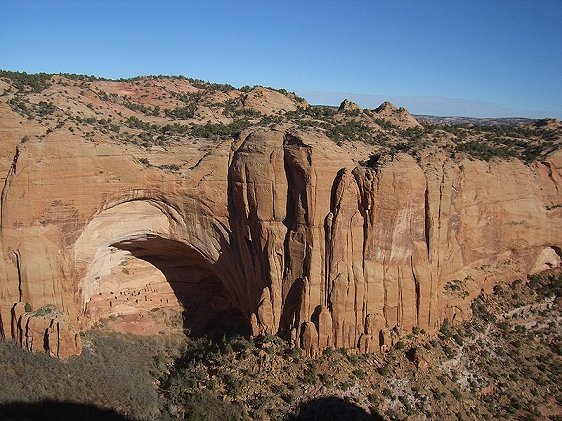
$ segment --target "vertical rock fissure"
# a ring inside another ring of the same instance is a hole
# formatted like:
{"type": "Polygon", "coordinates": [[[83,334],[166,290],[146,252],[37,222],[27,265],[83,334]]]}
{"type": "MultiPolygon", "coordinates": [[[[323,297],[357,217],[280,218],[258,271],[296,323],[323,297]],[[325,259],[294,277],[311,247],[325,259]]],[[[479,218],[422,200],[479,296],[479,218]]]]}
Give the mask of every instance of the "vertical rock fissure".
{"type": "Polygon", "coordinates": [[[551,163],[547,161],[543,161],[541,162],[536,165],[541,165],[545,167],[546,173],[549,179],[552,183],[556,190],[557,194],[559,194],[559,189],[558,184],[554,178],[553,172],[553,168],[551,163]]]}
{"type": "Polygon", "coordinates": [[[286,337],[296,335],[296,338],[300,337],[300,321],[303,296],[305,292],[304,281],[308,274],[309,266],[307,260],[308,253],[307,234],[308,210],[305,174],[299,174],[304,170],[300,165],[298,158],[294,156],[297,152],[294,147],[299,145],[299,140],[293,136],[285,134],[283,146],[283,155],[285,175],[287,180],[287,194],[285,218],[282,222],[287,228],[284,241],[284,269],[282,285],[282,296],[285,303],[281,317],[280,330],[286,337]]]}
{"type": "Polygon", "coordinates": [[[276,188],[277,182],[274,161],[275,155],[275,151],[270,154],[270,163],[272,174],[271,190],[272,194],[272,217],[274,221],[277,219],[276,212],[276,188]]]}
{"type": "Polygon", "coordinates": [[[345,173],[345,169],[340,169],[337,174],[332,185],[330,200],[330,212],[326,218],[326,243],[325,260],[326,264],[325,285],[325,305],[332,310],[331,301],[329,298],[330,292],[333,287],[331,280],[333,265],[334,241],[335,241],[334,237],[340,211],[342,193],[343,189],[342,184],[345,173]]]}
{"type": "MultiPolygon", "coordinates": [[[[285,173],[287,181],[287,194],[285,218],[283,222],[287,229],[284,242],[284,271],[283,276],[286,277],[291,267],[291,254],[289,248],[291,234],[293,231],[294,221],[295,205],[293,202],[293,188],[294,182],[292,173],[286,152],[284,155],[284,161],[285,173]]],[[[287,292],[283,291],[283,297],[285,298],[287,292]]]]}
{"type": "Polygon", "coordinates": [[[16,175],[17,167],[17,160],[18,162],[20,152],[19,147],[16,147],[13,159],[12,158],[12,163],[8,172],[5,179],[0,198],[0,227],[4,226],[4,213],[6,201],[8,190],[9,185],[13,176],[16,175]]]}
{"type": "Polygon", "coordinates": [[[285,261],[286,275],[292,268],[292,257],[298,257],[302,264],[300,274],[293,273],[293,279],[302,276],[310,277],[310,273],[312,246],[311,218],[313,213],[309,202],[311,194],[310,190],[311,154],[311,147],[305,145],[296,137],[286,134],[284,144],[284,164],[287,181],[287,193],[286,216],[283,222],[287,229],[284,246],[285,250],[285,261]],[[299,241],[302,245],[299,256],[292,256],[290,244],[295,241],[299,241]],[[304,148],[306,156],[306,166],[304,166],[298,151],[299,148],[304,148]]]}
{"type": "Polygon", "coordinates": [[[414,281],[415,291],[416,297],[415,295],[416,305],[416,318],[415,322],[416,326],[419,325],[420,315],[420,299],[421,295],[420,290],[420,283],[416,276],[414,269],[414,265],[413,258],[412,256],[410,264],[412,273],[412,276],[414,281]]]}
{"type": "MultiPolygon", "coordinates": [[[[442,234],[441,225],[442,222],[441,217],[442,209],[443,191],[445,180],[445,170],[444,167],[441,176],[441,180],[439,188],[439,201],[438,206],[437,229],[437,235],[438,249],[441,245],[441,232],[442,234]]],[[[440,253],[438,253],[437,256],[436,274],[439,276],[441,271],[440,253]]]]}
{"type": "Polygon", "coordinates": [[[305,217],[305,236],[306,240],[305,255],[305,261],[304,276],[310,280],[312,265],[312,252],[314,245],[314,237],[311,228],[315,220],[315,210],[314,203],[316,203],[316,175],[313,167],[312,166],[312,148],[307,146],[306,149],[307,166],[304,173],[305,184],[303,202],[303,206],[305,210],[304,219],[305,217]],[[311,181],[312,177],[315,180],[311,181]]]}
{"type": "MultiPolygon", "coordinates": [[[[363,230],[362,253],[362,273],[365,278],[366,282],[366,293],[368,298],[370,296],[371,282],[369,282],[369,278],[366,273],[366,266],[365,264],[367,256],[367,250],[370,239],[370,234],[371,230],[369,224],[370,223],[369,210],[364,198],[365,192],[360,189],[362,188],[356,175],[355,180],[357,185],[359,197],[359,209],[361,214],[363,218],[363,230]]],[[[367,300],[367,307],[369,306],[369,300],[367,300]]],[[[370,308],[367,308],[367,314],[370,308]]],[[[366,179],[366,173],[364,177],[366,179]]]]}
{"type": "Polygon", "coordinates": [[[424,197],[425,197],[424,214],[425,222],[424,227],[425,233],[425,238],[427,254],[428,260],[430,257],[430,235],[431,223],[430,212],[429,191],[428,184],[426,179],[426,187],[424,197]]]}
{"type": "MultiPolygon", "coordinates": [[[[229,221],[231,231],[229,235],[229,243],[233,245],[236,243],[237,247],[231,247],[231,250],[236,271],[245,282],[233,283],[239,302],[243,302],[242,297],[247,297],[247,293],[249,289],[248,283],[253,282],[256,271],[253,264],[254,258],[251,252],[252,248],[252,242],[246,235],[249,217],[249,209],[243,207],[249,202],[244,199],[244,203],[240,205],[240,209],[237,207],[235,199],[235,189],[232,164],[229,168],[227,194],[227,198],[229,221]]],[[[248,187],[246,182],[247,178],[247,171],[245,168],[240,175],[244,177],[239,181],[240,185],[240,191],[242,195],[247,194],[246,190],[248,187]]],[[[232,161],[235,161],[238,150],[232,155],[232,161]]]]}
{"type": "Polygon", "coordinates": [[[324,280],[323,291],[321,291],[321,298],[323,305],[328,306],[329,308],[330,282],[331,271],[330,269],[332,262],[332,233],[333,215],[331,212],[326,216],[324,225],[325,237],[325,247],[324,254],[325,252],[324,265],[324,280]]]}
{"type": "Polygon", "coordinates": [[[15,260],[16,267],[18,279],[18,296],[19,294],[18,302],[22,302],[23,289],[22,288],[22,275],[21,270],[22,272],[21,265],[21,259],[19,251],[14,251],[13,253],[15,260]]]}

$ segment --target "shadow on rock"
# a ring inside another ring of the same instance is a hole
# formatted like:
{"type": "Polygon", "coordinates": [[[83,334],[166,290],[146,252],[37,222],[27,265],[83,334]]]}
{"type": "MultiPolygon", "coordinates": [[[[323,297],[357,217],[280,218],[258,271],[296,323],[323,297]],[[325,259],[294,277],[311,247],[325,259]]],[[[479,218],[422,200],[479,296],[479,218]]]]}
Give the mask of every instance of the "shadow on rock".
{"type": "Polygon", "coordinates": [[[5,404],[0,404],[0,421],[41,421],[45,420],[74,421],[78,420],[85,421],[93,420],[116,421],[129,421],[129,419],[118,414],[114,411],[106,409],[102,409],[95,406],[82,404],[54,401],[44,401],[35,403],[25,402],[17,402],[5,404]]]}
{"type": "Polygon", "coordinates": [[[356,405],[338,397],[324,397],[303,403],[300,407],[297,413],[288,418],[289,421],[322,421],[327,420],[350,421],[378,421],[383,419],[378,413],[369,413],[364,409],[356,405]]]}

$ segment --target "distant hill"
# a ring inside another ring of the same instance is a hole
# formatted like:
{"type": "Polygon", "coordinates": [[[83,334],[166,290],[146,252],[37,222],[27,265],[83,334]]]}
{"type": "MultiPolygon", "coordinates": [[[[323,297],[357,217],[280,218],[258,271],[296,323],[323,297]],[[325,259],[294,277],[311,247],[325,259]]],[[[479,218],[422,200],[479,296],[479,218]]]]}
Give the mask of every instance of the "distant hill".
{"type": "Polygon", "coordinates": [[[429,115],[417,115],[413,115],[420,123],[431,124],[467,125],[473,124],[474,125],[488,126],[505,125],[529,125],[535,123],[538,119],[532,119],[519,117],[499,118],[481,118],[469,117],[447,116],[445,117],[429,115]]]}

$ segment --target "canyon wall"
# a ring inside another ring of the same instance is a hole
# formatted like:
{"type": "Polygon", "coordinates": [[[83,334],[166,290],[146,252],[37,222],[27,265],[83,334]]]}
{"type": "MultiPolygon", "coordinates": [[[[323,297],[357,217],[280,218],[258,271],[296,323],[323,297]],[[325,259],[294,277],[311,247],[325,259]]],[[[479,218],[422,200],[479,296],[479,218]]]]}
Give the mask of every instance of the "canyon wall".
{"type": "Polygon", "coordinates": [[[374,169],[357,166],[348,154],[320,132],[290,128],[248,130],[236,141],[219,141],[203,154],[193,145],[161,152],[184,156],[194,164],[180,173],[142,164],[123,145],[90,142],[66,132],[53,132],[44,136],[29,136],[22,143],[17,127],[11,128],[2,145],[1,247],[0,272],[0,336],[15,339],[30,350],[45,351],[62,358],[81,352],[79,333],[105,318],[149,313],[158,308],[178,309],[187,314],[189,332],[200,333],[221,328],[256,334],[279,334],[313,356],[328,345],[370,352],[388,349],[399,336],[417,327],[433,332],[446,320],[470,318],[470,300],[491,286],[559,265],[562,242],[562,152],[555,152],[545,161],[526,165],[517,160],[484,162],[467,160],[454,162],[439,152],[428,152],[419,162],[405,153],[382,159],[374,169]]]}

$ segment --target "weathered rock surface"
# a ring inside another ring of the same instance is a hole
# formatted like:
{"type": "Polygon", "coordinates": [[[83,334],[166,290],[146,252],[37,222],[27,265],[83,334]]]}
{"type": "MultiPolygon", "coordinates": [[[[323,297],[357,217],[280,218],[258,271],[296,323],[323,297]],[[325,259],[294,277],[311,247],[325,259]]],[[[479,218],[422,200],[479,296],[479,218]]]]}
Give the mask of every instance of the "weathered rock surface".
{"type": "Polygon", "coordinates": [[[272,115],[280,112],[295,111],[300,106],[304,108],[309,105],[304,100],[298,99],[292,94],[284,95],[283,93],[274,91],[260,87],[255,87],[247,94],[243,96],[242,101],[244,108],[259,112],[266,115],[272,115]]]}
{"type": "Polygon", "coordinates": [[[398,127],[403,128],[415,128],[422,127],[420,123],[404,108],[396,108],[391,102],[385,101],[378,107],[374,111],[375,116],[384,120],[398,127]]]}
{"type": "Polygon", "coordinates": [[[2,175],[0,287],[0,336],[16,339],[29,350],[41,350],[63,358],[81,352],[77,332],[113,316],[149,315],[155,309],[166,308],[185,312],[184,327],[194,334],[236,329],[257,335],[280,334],[313,356],[326,346],[356,348],[365,353],[388,349],[398,334],[409,333],[415,325],[433,333],[443,321],[470,317],[469,300],[497,283],[522,278],[531,272],[560,265],[562,238],[562,152],[553,153],[547,160],[527,165],[515,160],[487,162],[464,160],[458,164],[437,153],[419,161],[403,153],[379,162],[377,169],[357,167],[349,155],[321,132],[287,127],[248,129],[237,141],[176,145],[155,153],[151,160],[173,156],[193,164],[178,173],[140,164],[136,147],[86,139],[63,127],[46,133],[43,127],[20,123],[21,118],[0,102],[0,171],[2,175]]]}
{"type": "Polygon", "coordinates": [[[362,111],[362,108],[357,104],[347,99],[344,99],[341,103],[338,109],[339,112],[347,112],[362,111]]]}

